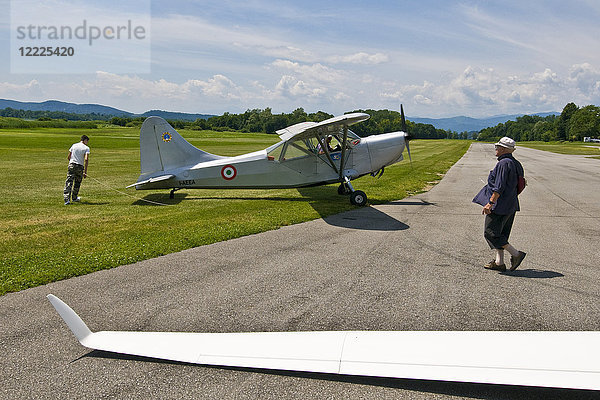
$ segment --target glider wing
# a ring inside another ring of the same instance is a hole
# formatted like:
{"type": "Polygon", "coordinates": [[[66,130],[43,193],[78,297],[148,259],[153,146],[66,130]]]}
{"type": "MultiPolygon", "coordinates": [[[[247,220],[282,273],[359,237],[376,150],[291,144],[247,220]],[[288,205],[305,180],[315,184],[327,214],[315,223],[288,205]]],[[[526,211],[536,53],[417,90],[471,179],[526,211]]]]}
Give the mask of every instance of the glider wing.
{"type": "Polygon", "coordinates": [[[49,300],[84,347],[111,352],[198,364],[367,376],[548,387],[577,389],[600,390],[600,332],[462,331],[364,331],[221,333],[133,332],[102,331],[93,333],[71,308],[55,296],[48,295],[49,300]]]}

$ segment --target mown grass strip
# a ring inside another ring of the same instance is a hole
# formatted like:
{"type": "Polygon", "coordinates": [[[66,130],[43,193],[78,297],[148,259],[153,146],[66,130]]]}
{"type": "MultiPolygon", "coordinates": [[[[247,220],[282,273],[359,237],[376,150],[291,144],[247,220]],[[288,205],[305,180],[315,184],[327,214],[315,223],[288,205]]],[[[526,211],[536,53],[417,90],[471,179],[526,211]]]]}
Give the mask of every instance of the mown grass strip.
{"type": "Polygon", "coordinates": [[[600,144],[596,143],[572,142],[518,142],[516,145],[560,154],[581,155],[586,155],[597,156],[589,158],[600,158],[600,144]]]}
{"type": "MultiPolygon", "coordinates": [[[[67,130],[49,128],[33,130],[0,130],[0,168],[4,171],[0,184],[0,295],[63,279],[134,262],[198,246],[279,228],[352,209],[347,197],[337,195],[337,185],[301,189],[261,190],[184,190],[177,192],[173,200],[169,199],[168,191],[148,192],[123,188],[136,181],[139,173],[139,130],[132,128],[103,128],[95,130],[67,130]],[[90,179],[84,180],[80,194],[84,200],[79,204],[63,206],[62,193],[66,171],[66,151],[83,134],[91,135],[90,179]],[[169,204],[166,208],[142,201],[138,198],[169,204]]],[[[416,140],[411,142],[412,168],[407,160],[388,168],[381,179],[363,177],[353,183],[356,188],[367,192],[370,204],[381,204],[422,191],[443,174],[465,153],[471,142],[454,140],[416,140]]],[[[183,136],[194,145],[215,154],[236,155],[265,148],[279,140],[275,135],[213,132],[182,131],[183,136]]]]}

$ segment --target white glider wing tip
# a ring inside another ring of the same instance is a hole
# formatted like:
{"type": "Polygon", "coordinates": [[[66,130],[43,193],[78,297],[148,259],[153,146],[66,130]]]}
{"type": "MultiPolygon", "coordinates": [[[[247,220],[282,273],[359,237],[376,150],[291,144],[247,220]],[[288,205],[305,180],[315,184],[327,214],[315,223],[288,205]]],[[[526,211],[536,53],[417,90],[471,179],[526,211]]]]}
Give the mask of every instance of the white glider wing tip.
{"type": "Polygon", "coordinates": [[[67,305],[55,296],[48,294],[48,299],[82,345],[88,348],[125,354],[198,364],[311,372],[409,379],[416,379],[593,390],[600,391],[600,332],[526,332],[476,331],[472,332],[428,331],[370,331],[210,333],[160,332],[131,332],[105,331],[92,333],[78,315],[67,305]]]}
{"type": "Polygon", "coordinates": [[[79,342],[83,344],[83,342],[88,336],[92,334],[91,330],[87,326],[83,321],[69,306],[57,297],[51,294],[48,294],[47,297],[50,302],[75,336],[79,342]]]}
{"type": "Polygon", "coordinates": [[[168,175],[164,175],[151,178],[150,178],[146,180],[137,182],[133,184],[127,186],[126,188],[141,186],[146,184],[158,182],[170,179],[176,176],[171,174],[170,174],[168,175]]]}

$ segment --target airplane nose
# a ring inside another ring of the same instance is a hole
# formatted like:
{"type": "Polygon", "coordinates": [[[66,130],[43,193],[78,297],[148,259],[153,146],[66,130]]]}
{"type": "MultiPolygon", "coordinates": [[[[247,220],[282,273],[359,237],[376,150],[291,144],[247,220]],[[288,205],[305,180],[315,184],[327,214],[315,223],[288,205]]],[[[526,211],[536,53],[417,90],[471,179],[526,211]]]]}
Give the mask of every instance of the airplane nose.
{"type": "Polygon", "coordinates": [[[376,170],[382,167],[390,165],[403,159],[402,154],[406,145],[405,134],[404,132],[393,132],[379,135],[372,135],[362,140],[367,140],[373,170],[376,170]]]}

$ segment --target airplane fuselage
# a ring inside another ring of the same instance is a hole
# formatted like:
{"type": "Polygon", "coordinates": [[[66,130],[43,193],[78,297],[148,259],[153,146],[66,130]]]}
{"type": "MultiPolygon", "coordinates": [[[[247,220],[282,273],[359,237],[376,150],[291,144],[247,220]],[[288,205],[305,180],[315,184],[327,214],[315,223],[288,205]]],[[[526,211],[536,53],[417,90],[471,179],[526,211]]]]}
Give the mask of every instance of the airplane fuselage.
{"type": "Polygon", "coordinates": [[[348,126],[368,119],[370,115],[362,113],[351,113],[319,122],[302,122],[277,131],[281,141],[263,150],[233,157],[225,157],[205,152],[193,146],[177,133],[174,128],[160,117],[148,117],[142,125],[140,133],[140,157],[141,173],[136,183],[132,184],[138,190],[171,189],[171,198],[175,191],[183,188],[209,189],[262,189],[306,187],[339,182],[338,194],[350,194],[351,204],[364,205],[367,201],[365,193],[354,189],[350,181],[364,175],[376,172],[403,159],[402,152],[408,145],[409,136],[404,132],[396,132],[360,138],[349,130],[348,126]]]}
{"type": "MultiPolygon", "coordinates": [[[[227,157],[198,163],[161,172],[172,174],[172,178],[144,185],[141,189],[198,188],[218,188],[227,189],[256,188],[287,188],[313,186],[340,182],[340,174],[331,167],[325,154],[305,154],[289,159],[269,156],[269,148],[251,153],[233,157],[227,157]]],[[[404,149],[404,133],[394,132],[360,139],[349,151],[343,170],[343,175],[353,179],[377,171],[381,168],[402,160],[402,153],[404,149]]],[[[340,169],[339,152],[331,153],[335,166],[340,169]]]]}

